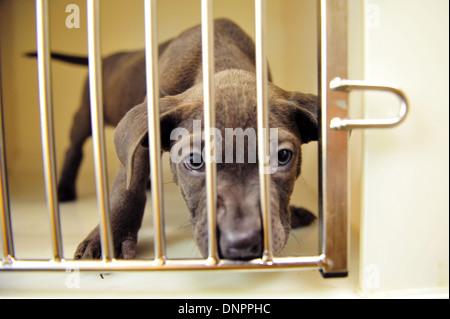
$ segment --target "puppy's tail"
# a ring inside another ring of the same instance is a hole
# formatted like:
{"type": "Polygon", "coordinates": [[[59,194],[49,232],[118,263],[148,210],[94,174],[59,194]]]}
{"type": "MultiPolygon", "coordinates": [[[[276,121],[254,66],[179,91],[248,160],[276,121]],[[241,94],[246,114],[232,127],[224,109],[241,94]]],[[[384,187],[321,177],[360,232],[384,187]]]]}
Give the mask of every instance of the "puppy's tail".
{"type": "MultiPolygon", "coordinates": [[[[57,60],[72,64],[79,65],[88,66],[88,57],[83,56],[79,56],[69,55],[58,53],[51,53],[51,58],[57,60]]],[[[29,52],[25,53],[26,58],[27,57],[37,57],[37,52],[29,52]]]]}
{"type": "Polygon", "coordinates": [[[291,216],[291,228],[293,229],[302,227],[307,226],[313,223],[317,218],[315,215],[308,210],[302,207],[290,206],[291,216]]]}

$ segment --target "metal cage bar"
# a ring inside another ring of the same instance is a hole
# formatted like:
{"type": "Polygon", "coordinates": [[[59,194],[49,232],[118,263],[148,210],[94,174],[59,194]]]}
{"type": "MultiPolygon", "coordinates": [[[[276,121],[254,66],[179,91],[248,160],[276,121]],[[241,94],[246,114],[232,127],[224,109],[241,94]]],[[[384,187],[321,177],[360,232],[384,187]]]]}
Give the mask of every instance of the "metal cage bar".
{"type": "Polygon", "coordinates": [[[169,270],[173,271],[190,270],[258,270],[265,269],[269,270],[286,269],[305,269],[309,270],[318,269],[322,266],[324,260],[322,255],[316,256],[288,257],[274,257],[272,263],[263,262],[261,258],[245,262],[241,262],[221,259],[218,263],[213,265],[206,263],[204,259],[167,259],[164,264],[156,263],[152,260],[126,260],[114,259],[110,262],[106,263],[101,261],[85,260],[63,260],[58,263],[51,263],[47,260],[32,260],[22,259],[4,263],[0,268],[0,270],[49,271],[65,271],[68,269],[74,269],[88,271],[154,271],[169,270]]]}
{"type": "Polygon", "coordinates": [[[160,135],[160,123],[159,118],[160,112],[159,108],[158,53],[156,19],[156,0],[145,0],[145,37],[146,59],[147,96],[149,139],[150,175],[152,186],[152,203],[155,237],[154,235],[155,259],[157,263],[164,264],[166,259],[165,231],[164,216],[164,207],[162,183],[162,175],[160,135]]]}
{"type": "Polygon", "coordinates": [[[53,124],[53,111],[51,85],[50,58],[50,42],[48,22],[48,4],[47,0],[36,0],[36,23],[37,47],[39,94],[40,117],[44,175],[47,205],[49,214],[51,235],[53,254],[53,259],[58,262],[63,256],[62,239],[59,208],[56,190],[56,175],[55,154],[53,124]]]}
{"type": "Polygon", "coordinates": [[[107,177],[104,135],[103,112],[102,85],[102,67],[100,45],[99,0],[87,0],[88,49],[89,65],[89,81],[90,95],[92,134],[94,157],[97,195],[97,200],[99,212],[100,226],[100,237],[102,249],[102,255],[103,261],[111,261],[114,256],[112,237],[109,214],[108,182],[107,177]]]}
{"type": "Polygon", "coordinates": [[[202,0],[201,4],[202,34],[202,59],[203,81],[204,118],[205,152],[206,189],[208,220],[209,243],[208,246],[208,263],[213,265],[218,263],[218,255],[216,239],[216,217],[217,181],[216,161],[211,155],[216,141],[215,137],[213,138],[215,123],[215,102],[214,98],[215,94],[214,85],[214,32],[213,9],[213,0],[202,0]]]}
{"type": "Polygon", "coordinates": [[[272,262],[273,257],[272,252],[272,223],[270,201],[271,163],[270,158],[269,127],[267,87],[268,73],[266,51],[266,0],[255,0],[255,20],[256,42],[256,71],[257,93],[257,121],[258,143],[258,162],[260,181],[260,194],[264,236],[263,241],[263,255],[262,257],[265,262],[272,262]],[[266,161],[265,158],[269,158],[268,164],[266,161]]]}

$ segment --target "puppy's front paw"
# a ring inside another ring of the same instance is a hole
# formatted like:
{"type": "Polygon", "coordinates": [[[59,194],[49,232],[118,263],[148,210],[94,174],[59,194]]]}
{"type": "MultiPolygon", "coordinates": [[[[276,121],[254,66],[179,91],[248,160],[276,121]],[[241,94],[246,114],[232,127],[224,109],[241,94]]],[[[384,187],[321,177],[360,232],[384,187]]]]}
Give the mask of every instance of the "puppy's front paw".
{"type": "Polygon", "coordinates": [[[98,226],[85,238],[85,240],[79,244],[74,255],[74,259],[101,259],[101,244],[100,240],[98,226]]]}
{"type": "MultiPolygon", "coordinates": [[[[74,259],[100,259],[102,254],[101,245],[98,226],[88,235],[84,241],[80,243],[74,255],[74,259]]],[[[134,259],[137,255],[137,236],[130,235],[126,236],[119,234],[113,234],[114,252],[114,257],[124,259],[134,259]]]]}

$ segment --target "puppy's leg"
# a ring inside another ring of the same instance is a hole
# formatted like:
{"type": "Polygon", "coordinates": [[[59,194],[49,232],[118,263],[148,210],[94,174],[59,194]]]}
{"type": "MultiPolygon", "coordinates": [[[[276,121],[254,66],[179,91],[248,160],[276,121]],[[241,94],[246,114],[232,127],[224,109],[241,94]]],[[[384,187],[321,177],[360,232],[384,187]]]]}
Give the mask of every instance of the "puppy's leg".
{"type": "Polygon", "coordinates": [[[83,155],[82,148],[84,143],[91,135],[91,124],[89,94],[88,83],[86,82],[82,98],[81,105],[74,118],[71,130],[70,139],[71,144],[66,153],[62,171],[57,190],[59,200],[63,202],[77,199],[76,198],[76,187],[75,185],[76,179],[83,155]]]}
{"type": "MultiPolygon", "coordinates": [[[[113,186],[110,197],[111,217],[111,228],[113,237],[114,251],[115,258],[131,259],[136,257],[137,253],[137,239],[138,231],[141,226],[146,200],[146,184],[148,180],[149,172],[147,156],[148,158],[148,153],[144,148],[140,148],[136,153],[133,175],[133,182],[127,190],[126,185],[126,170],[121,166],[113,186]]],[[[75,259],[97,259],[101,257],[101,246],[99,234],[99,227],[97,226],[78,247],[74,256],[75,259]]]]}

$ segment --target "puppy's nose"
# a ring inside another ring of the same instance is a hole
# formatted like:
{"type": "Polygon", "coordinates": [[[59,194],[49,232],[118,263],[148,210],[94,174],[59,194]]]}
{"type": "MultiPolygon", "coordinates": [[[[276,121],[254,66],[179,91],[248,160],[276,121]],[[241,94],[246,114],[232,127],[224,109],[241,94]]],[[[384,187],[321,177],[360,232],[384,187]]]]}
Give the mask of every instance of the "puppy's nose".
{"type": "Polygon", "coordinates": [[[220,187],[218,188],[217,219],[217,240],[219,255],[223,259],[246,260],[261,258],[263,247],[263,236],[261,216],[259,204],[259,197],[249,192],[241,185],[233,184],[220,187]]]}
{"type": "Polygon", "coordinates": [[[244,260],[248,260],[256,258],[260,258],[262,254],[262,242],[263,238],[262,233],[260,229],[254,230],[245,230],[222,233],[219,229],[219,249],[220,257],[225,259],[244,260]]]}

